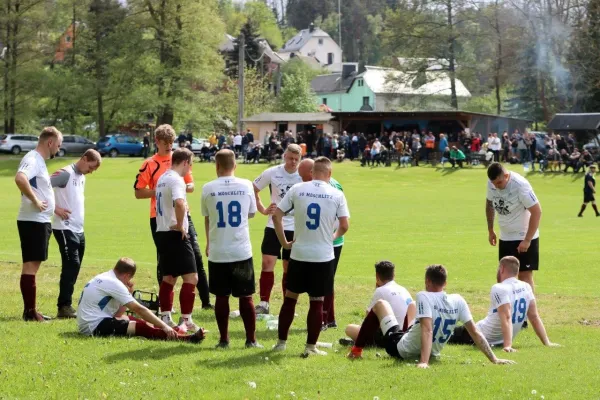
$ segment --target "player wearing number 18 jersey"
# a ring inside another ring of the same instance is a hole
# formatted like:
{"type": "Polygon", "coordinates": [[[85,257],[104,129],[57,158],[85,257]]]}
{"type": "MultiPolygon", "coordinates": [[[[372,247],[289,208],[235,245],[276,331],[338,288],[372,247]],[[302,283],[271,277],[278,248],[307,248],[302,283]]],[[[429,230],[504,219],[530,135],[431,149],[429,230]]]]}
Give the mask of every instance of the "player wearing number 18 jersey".
{"type": "MultiPolygon", "coordinates": [[[[513,361],[497,359],[485,338],[473,322],[469,307],[463,298],[457,294],[446,294],[445,289],[447,278],[446,269],[441,265],[431,265],[426,269],[425,280],[426,290],[418,293],[416,303],[417,311],[415,324],[405,333],[401,331],[401,327],[395,316],[392,308],[386,300],[379,300],[372,309],[378,317],[385,342],[386,351],[390,356],[402,359],[412,359],[416,357],[420,357],[417,367],[427,369],[431,355],[438,356],[452,334],[454,328],[458,322],[463,323],[469,334],[473,337],[476,344],[492,363],[499,364],[509,364],[513,361]]],[[[353,352],[348,355],[353,357],[353,352]]]]}
{"type": "Polygon", "coordinates": [[[239,299],[239,309],[246,331],[246,347],[263,347],[256,342],[255,333],[256,317],[252,296],[255,292],[255,282],[248,219],[253,217],[257,209],[252,183],[248,180],[235,177],[234,172],[236,167],[235,154],[230,150],[223,149],[216,153],[215,160],[218,178],[204,185],[202,192],[202,213],[205,218],[205,228],[207,240],[206,252],[208,259],[210,292],[216,296],[215,314],[220,334],[219,348],[227,348],[229,344],[228,327],[230,294],[239,299]]]}
{"type": "Polygon", "coordinates": [[[192,322],[192,315],[195,293],[195,286],[198,280],[195,258],[188,232],[189,225],[187,216],[186,187],[183,177],[188,173],[193,159],[193,153],[189,150],[184,148],[175,150],[172,156],[171,168],[159,178],[156,188],[156,221],[157,225],[156,240],[159,258],[159,268],[163,275],[159,293],[161,319],[168,325],[174,328],[175,324],[171,318],[171,313],[173,302],[173,290],[177,277],[181,276],[183,280],[179,298],[181,310],[181,328],[195,332],[200,328],[192,322]]]}
{"type": "MultiPolygon", "coordinates": [[[[493,285],[490,296],[491,305],[487,316],[476,324],[489,343],[493,345],[503,345],[504,351],[509,352],[515,351],[512,347],[512,342],[522,328],[525,321],[529,320],[534,330],[544,345],[553,347],[557,345],[550,342],[544,326],[538,313],[534,294],[529,284],[516,278],[519,272],[519,262],[517,258],[510,256],[501,258],[497,273],[497,284],[493,285]]],[[[467,344],[472,344],[473,340],[462,326],[456,328],[453,335],[448,343],[467,344]]]]}
{"type": "Polygon", "coordinates": [[[333,290],[334,260],[333,241],[345,234],[349,226],[349,213],[344,194],[329,184],[332,166],[330,160],[325,157],[320,157],[315,160],[313,168],[313,180],[295,185],[287,193],[278,206],[273,217],[276,234],[283,248],[291,248],[290,263],[288,268],[286,296],[280,312],[278,332],[279,341],[274,350],[284,350],[299,294],[307,292],[310,297],[310,306],[307,319],[307,328],[308,332],[305,356],[313,354],[327,355],[315,347],[321,328],[324,297],[331,294],[333,290]],[[292,246],[284,234],[283,216],[293,210],[294,212],[294,225],[295,239],[292,246]],[[339,220],[339,228],[335,229],[339,220]]]}

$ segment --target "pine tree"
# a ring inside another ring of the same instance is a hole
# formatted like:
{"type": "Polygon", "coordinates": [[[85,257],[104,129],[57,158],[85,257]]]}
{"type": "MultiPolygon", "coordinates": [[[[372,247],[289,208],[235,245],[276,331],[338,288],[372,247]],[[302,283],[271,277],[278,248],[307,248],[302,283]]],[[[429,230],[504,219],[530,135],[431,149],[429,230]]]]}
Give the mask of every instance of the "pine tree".
{"type": "MultiPolygon", "coordinates": [[[[244,35],[245,45],[245,54],[244,61],[246,67],[255,69],[260,63],[261,51],[257,39],[258,39],[257,28],[251,20],[249,20],[242,26],[241,35],[244,35]]],[[[236,80],[238,75],[239,55],[239,37],[235,43],[234,48],[235,49],[228,54],[228,67],[227,72],[230,77],[236,80]]]]}

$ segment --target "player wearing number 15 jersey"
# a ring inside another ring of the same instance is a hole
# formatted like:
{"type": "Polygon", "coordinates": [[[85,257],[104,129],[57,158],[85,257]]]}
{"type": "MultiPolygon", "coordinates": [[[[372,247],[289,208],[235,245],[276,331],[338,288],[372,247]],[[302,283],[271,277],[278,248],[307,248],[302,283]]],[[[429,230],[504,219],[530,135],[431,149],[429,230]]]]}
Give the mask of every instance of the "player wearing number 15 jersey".
{"type": "Polygon", "coordinates": [[[186,185],[183,178],[189,171],[193,158],[193,154],[190,150],[183,148],[173,152],[171,164],[171,168],[159,178],[156,188],[156,221],[157,225],[156,238],[159,267],[163,275],[159,291],[161,318],[168,326],[175,327],[171,314],[173,302],[173,291],[177,278],[181,275],[183,282],[179,296],[181,311],[181,328],[195,332],[200,328],[192,322],[192,315],[195,293],[195,288],[198,278],[194,253],[188,231],[189,226],[187,216],[186,185]]]}
{"type": "Polygon", "coordinates": [[[254,270],[248,220],[253,217],[257,210],[253,187],[251,181],[233,176],[236,167],[235,154],[230,150],[223,149],[216,153],[215,160],[218,178],[204,185],[202,191],[202,213],[205,218],[205,228],[207,240],[206,252],[208,259],[210,292],[216,296],[215,314],[220,334],[219,348],[227,348],[229,344],[228,327],[230,294],[239,299],[239,309],[246,331],[246,347],[263,347],[256,342],[255,333],[256,317],[252,296],[255,292],[254,270]]]}
{"type": "Polygon", "coordinates": [[[313,167],[313,180],[293,186],[278,205],[273,218],[276,234],[283,248],[291,249],[290,262],[288,268],[286,296],[280,312],[278,331],[279,341],[274,350],[284,350],[299,294],[307,292],[310,297],[310,305],[307,321],[308,336],[304,357],[312,354],[327,355],[315,347],[321,328],[324,297],[333,293],[334,257],[333,241],[345,234],[349,226],[349,213],[344,193],[329,185],[332,169],[331,161],[325,157],[320,157],[315,160],[313,167]],[[284,215],[294,210],[294,225],[295,239],[292,245],[285,236],[283,220],[284,215]],[[336,224],[339,220],[339,225],[336,230],[336,224]]]}
{"type": "MultiPolygon", "coordinates": [[[[544,345],[553,347],[557,345],[550,342],[546,333],[545,328],[539,316],[533,292],[529,284],[516,278],[519,272],[520,262],[516,257],[508,256],[501,259],[497,273],[497,284],[493,285],[491,292],[491,305],[487,316],[476,324],[489,343],[493,345],[503,345],[504,351],[509,352],[515,351],[512,347],[512,341],[522,328],[525,321],[529,320],[534,330],[544,345]]],[[[448,343],[467,344],[472,344],[473,340],[462,327],[457,327],[448,343]]]]}
{"type": "MultiPolygon", "coordinates": [[[[485,338],[473,322],[469,307],[463,298],[457,294],[446,294],[445,289],[447,278],[446,269],[441,265],[431,265],[426,269],[425,282],[426,290],[418,293],[416,303],[417,311],[415,324],[405,333],[401,331],[401,327],[395,316],[392,308],[386,300],[379,300],[372,309],[378,317],[385,342],[386,351],[390,356],[406,360],[420,357],[417,367],[427,369],[431,355],[438,356],[451,335],[456,324],[461,321],[479,348],[493,364],[509,364],[515,362],[496,358],[485,338]]],[[[353,357],[353,352],[348,355],[353,357]]]]}

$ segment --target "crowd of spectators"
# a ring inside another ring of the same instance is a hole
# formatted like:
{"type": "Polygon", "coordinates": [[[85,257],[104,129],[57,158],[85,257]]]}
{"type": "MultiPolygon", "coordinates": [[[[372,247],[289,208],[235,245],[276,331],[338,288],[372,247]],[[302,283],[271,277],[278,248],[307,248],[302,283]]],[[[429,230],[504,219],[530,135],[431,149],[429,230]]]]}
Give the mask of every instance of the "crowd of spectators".
{"type": "MultiPolygon", "coordinates": [[[[448,135],[441,133],[437,136],[431,131],[420,131],[385,132],[379,135],[356,132],[350,134],[344,130],[341,134],[321,133],[314,130],[301,131],[295,134],[291,131],[277,132],[268,132],[260,141],[256,140],[252,132],[249,128],[246,133],[213,133],[208,139],[208,143],[201,149],[201,160],[210,161],[219,149],[226,148],[233,150],[238,158],[242,159],[244,163],[257,163],[262,159],[270,162],[280,159],[286,147],[293,142],[301,146],[304,157],[312,157],[325,156],[333,160],[360,160],[362,166],[389,166],[393,162],[397,162],[400,167],[418,166],[422,163],[440,164],[444,168],[448,162],[452,168],[462,168],[469,165],[488,164],[493,161],[524,164],[526,168],[555,171],[584,171],[589,166],[598,161],[597,156],[584,149],[580,151],[572,133],[565,137],[555,134],[537,135],[527,132],[522,133],[516,130],[511,134],[505,131],[501,134],[494,132],[488,134],[486,139],[478,132],[461,132],[448,135]]],[[[178,140],[189,147],[192,139],[182,134],[178,140]]]]}

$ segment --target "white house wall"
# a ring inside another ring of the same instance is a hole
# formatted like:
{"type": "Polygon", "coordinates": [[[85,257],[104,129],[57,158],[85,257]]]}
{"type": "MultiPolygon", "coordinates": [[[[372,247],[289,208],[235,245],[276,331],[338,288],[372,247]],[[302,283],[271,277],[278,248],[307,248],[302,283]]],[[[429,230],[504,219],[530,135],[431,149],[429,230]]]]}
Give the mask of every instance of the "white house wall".
{"type": "Polygon", "coordinates": [[[301,54],[306,55],[314,55],[324,67],[327,65],[328,57],[328,53],[333,53],[333,58],[334,64],[328,67],[329,70],[339,72],[341,63],[342,53],[341,49],[334,40],[329,37],[313,37],[301,48],[301,54]],[[319,45],[318,40],[323,38],[323,44],[319,45]],[[337,69],[335,68],[337,63],[337,69]]]}

